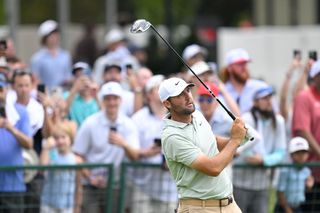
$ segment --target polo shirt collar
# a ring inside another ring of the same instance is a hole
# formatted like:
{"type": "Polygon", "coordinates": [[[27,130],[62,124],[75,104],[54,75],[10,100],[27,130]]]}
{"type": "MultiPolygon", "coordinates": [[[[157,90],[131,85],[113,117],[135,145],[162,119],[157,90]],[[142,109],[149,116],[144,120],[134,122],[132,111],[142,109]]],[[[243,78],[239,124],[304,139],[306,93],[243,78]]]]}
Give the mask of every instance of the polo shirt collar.
{"type": "MultiPolygon", "coordinates": [[[[164,122],[167,124],[165,125],[176,127],[183,129],[184,128],[191,123],[186,123],[180,122],[170,119],[171,115],[169,112],[165,117],[164,122]]],[[[192,122],[194,122],[195,118],[194,120],[194,116],[192,116],[192,122]]]]}

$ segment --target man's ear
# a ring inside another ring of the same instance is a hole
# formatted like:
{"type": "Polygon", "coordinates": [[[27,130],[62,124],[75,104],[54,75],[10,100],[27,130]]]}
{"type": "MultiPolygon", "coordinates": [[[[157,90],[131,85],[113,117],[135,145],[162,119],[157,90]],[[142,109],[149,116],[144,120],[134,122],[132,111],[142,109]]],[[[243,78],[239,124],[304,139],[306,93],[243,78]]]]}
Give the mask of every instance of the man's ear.
{"type": "Polygon", "coordinates": [[[165,107],[169,110],[171,107],[171,103],[167,100],[166,99],[163,103],[165,107]]]}

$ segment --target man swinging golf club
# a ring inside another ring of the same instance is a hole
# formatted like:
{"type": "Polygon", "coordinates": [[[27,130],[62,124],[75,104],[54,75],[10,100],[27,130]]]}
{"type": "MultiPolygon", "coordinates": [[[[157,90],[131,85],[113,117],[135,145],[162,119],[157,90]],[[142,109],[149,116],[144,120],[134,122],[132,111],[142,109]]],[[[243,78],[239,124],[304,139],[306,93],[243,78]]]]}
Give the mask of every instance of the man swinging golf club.
{"type": "Polygon", "coordinates": [[[179,78],[171,78],[162,82],[159,88],[159,96],[165,107],[168,109],[169,113],[164,120],[164,127],[161,138],[163,151],[170,171],[177,185],[179,196],[179,204],[178,213],[186,212],[193,213],[224,212],[237,213],[241,211],[233,199],[231,180],[224,169],[232,160],[237,148],[244,139],[247,131],[242,120],[238,118],[235,119],[232,126],[229,139],[213,135],[210,126],[204,117],[199,111],[195,110],[193,99],[190,89],[194,84],[188,84],[183,80],[179,78]]]}

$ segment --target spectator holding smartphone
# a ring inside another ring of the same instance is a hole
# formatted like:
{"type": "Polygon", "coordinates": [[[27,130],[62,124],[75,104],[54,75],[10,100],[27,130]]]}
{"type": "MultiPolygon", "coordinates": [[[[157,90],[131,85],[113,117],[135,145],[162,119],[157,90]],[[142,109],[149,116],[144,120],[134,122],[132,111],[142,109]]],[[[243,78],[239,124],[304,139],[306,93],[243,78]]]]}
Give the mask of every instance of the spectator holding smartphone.
{"type": "Polygon", "coordinates": [[[98,86],[91,80],[89,76],[84,74],[87,72],[89,66],[85,63],[81,63],[75,63],[73,69],[73,73],[78,74],[78,75],[75,79],[75,82],[72,87],[70,91],[67,95],[66,101],[68,113],[71,120],[76,122],[79,127],[86,118],[95,113],[99,111],[99,102],[97,96],[98,86]],[[79,75],[79,71],[83,73],[79,75]]]}
{"type": "MultiPolygon", "coordinates": [[[[102,86],[99,92],[99,97],[101,100],[103,105],[103,109],[87,118],[81,126],[76,136],[75,142],[73,146],[73,151],[87,163],[113,163],[115,171],[115,181],[119,181],[121,162],[128,160],[137,160],[139,156],[139,144],[138,133],[135,125],[132,120],[121,112],[120,107],[122,99],[122,89],[120,84],[116,82],[108,82],[102,86]],[[110,131],[110,127],[116,127],[118,131],[110,131]]],[[[102,209],[105,209],[106,189],[106,183],[108,176],[108,171],[104,167],[85,172],[83,183],[84,185],[82,212],[97,212],[102,209]],[[94,204],[99,201],[99,205],[94,204]],[[94,194],[98,196],[91,196],[94,194]]],[[[116,201],[118,200],[117,195],[119,193],[119,189],[115,186],[113,193],[116,201]]],[[[117,204],[113,203],[114,209],[116,211],[117,204]]]]}
{"type": "MultiPolygon", "coordinates": [[[[10,166],[23,165],[22,148],[31,149],[33,145],[33,141],[31,135],[31,131],[28,113],[25,107],[18,103],[6,103],[7,86],[8,86],[4,75],[0,73],[0,102],[2,115],[0,117],[0,136],[1,140],[0,159],[0,166],[10,166]]],[[[23,170],[13,170],[11,171],[0,171],[0,202],[1,210],[5,212],[15,212],[22,213],[24,202],[23,196],[26,189],[23,177],[23,170]]]]}

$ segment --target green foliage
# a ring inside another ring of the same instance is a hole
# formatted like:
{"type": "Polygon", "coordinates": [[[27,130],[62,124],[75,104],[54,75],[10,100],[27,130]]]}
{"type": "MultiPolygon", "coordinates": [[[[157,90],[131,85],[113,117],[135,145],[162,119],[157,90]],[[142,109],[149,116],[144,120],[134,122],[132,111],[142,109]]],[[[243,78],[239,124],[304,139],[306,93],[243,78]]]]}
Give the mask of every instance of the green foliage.
{"type": "Polygon", "coordinates": [[[5,0],[0,0],[0,8],[3,8],[1,9],[0,10],[0,25],[4,25],[6,22],[5,11],[4,6],[5,8],[4,1],[5,0]]]}
{"type": "Polygon", "coordinates": [[[59,3],[55,0],[20,0],[20,22],[23,24],[38,24],[44,21],[44,20],[51,19],[57,20],[57,3],[59,3]]]}

